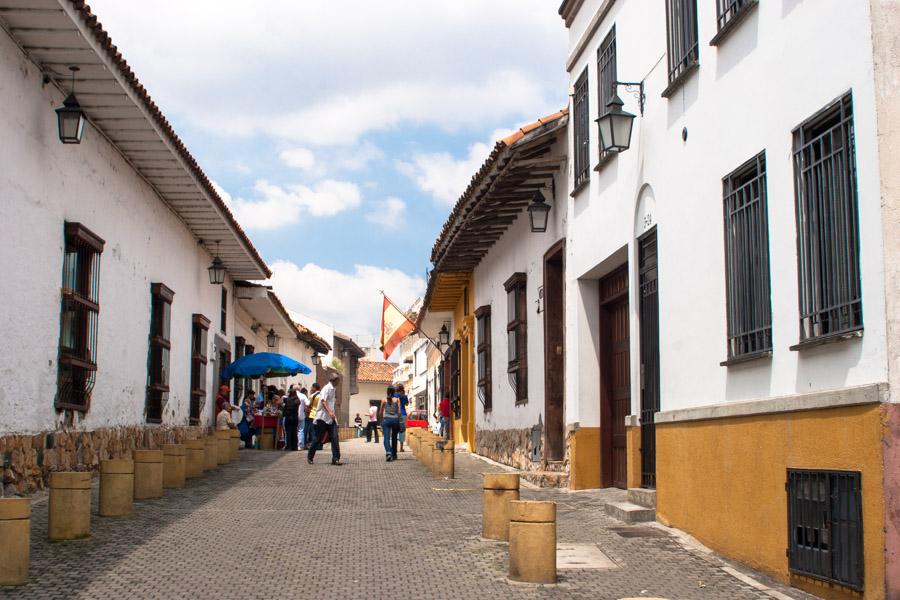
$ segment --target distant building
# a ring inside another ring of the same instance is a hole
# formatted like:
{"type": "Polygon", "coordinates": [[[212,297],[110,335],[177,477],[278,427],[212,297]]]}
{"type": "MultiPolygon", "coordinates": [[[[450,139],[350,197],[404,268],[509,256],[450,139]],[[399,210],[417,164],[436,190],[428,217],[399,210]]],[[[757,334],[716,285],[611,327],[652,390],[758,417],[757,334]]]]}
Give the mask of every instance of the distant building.
{"type": "Polygon", "coordinates": [[[365,417],[371,402],[380,402],[385,396],[386,388],[393,384],[393,376],[396,363],[381,361],[375,361],[363,359],[359,361],[358,384],[358,393],[351,397],[350,412],[351,420],[357,412],[364,417],[364,423],[367,422],[365,417]]]}

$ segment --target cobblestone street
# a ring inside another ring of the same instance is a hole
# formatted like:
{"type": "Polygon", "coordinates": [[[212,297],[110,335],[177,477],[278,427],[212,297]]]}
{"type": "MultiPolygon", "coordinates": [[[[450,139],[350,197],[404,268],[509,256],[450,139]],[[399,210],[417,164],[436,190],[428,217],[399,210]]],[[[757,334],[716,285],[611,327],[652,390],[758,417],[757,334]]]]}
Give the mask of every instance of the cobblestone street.
{"type": "Polygon", "coordinates": [[[570,493],[553,490],[522,489],[522,499],[550,499],[558,502],[559,544],[593,544],[615,563],[614,569],[561,569],[559,585],[541,587],[509,583],[506,579],[506,545],[480,540],[481,473],[497,469],[473,457],[457,454],[457,480],[433,481],[407,451],[394,463],[385,463],[381,447],[357,439],[343,444],[345,467],[330,467],[328,450],[307,466],[304,453],[242,452],[239,460],[189,484],[184,490],[168,490],[163,500],[136,503],[132,517],[116,519],[97,517],[95,497],[91,539],[53,544],[46,541],[46,496],[37,497],[33,508],[31,582],[27,587],[0,589],[0,598],[390,598],[592,598],[655,597],[693,599],[811,598],[753,573],[757,588],[722,569],[729,565],[713,555],[683,545],[677,538],[658,528],[639,528],[655,537],[625,537],[613,529],[624,526],[603,513],[603,501],[611,492],[570,493]]]}

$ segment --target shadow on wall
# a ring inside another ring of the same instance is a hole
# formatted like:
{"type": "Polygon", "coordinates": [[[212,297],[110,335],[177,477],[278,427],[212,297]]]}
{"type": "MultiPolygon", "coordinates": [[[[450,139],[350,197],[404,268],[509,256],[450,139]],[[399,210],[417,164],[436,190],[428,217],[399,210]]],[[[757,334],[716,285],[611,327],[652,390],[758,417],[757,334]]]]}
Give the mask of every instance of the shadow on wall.
{"type": "Polygon", "coordinates": [[[731,69],[736,66],[756,49],[758,44],[759,8],[751,8],[748,16],[730,33],[728,38],[714,48],[710,47],[708,52],[715,53],[716,67],[716,80],[721,79],[728,74],[731,69]]]}

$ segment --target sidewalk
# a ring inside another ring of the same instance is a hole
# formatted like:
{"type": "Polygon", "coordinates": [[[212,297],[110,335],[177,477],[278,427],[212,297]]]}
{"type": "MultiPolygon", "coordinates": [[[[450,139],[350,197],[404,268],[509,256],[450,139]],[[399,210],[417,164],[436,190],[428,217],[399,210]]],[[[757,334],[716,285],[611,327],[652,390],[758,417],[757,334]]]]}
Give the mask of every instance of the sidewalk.
{"type": "Polygon", "coordinates": [[[457,454],[457,480],[434,482],[408,451],[393,463],[385,463],[382,446],[357,439],[341,443],[346,466],[332,467],[327,446],[312,466],[306,464],[305,453],[242,451],[240,461],[227,465],[180,490],[167,491],[163,500],[136,503],[134,516],[118,520],[93,516],[90,540],[52,544],[46,541],[46,502],[37,499],[33,509],[31,583],[25,587],[0,589],[0,598],[300,598],[588,598],[661,597],[673,599],[730,599],[813,598],[752,573],[748,584],[727,571],[728,564],[711,554],[687,547],[663,528],[627,527],[605,515],[602,504],[609,491],[577,492],[523,488],[522,499],[548,499],[558,502],[558,541],[580,566],[591,559],[606,563],[606,568],[563,569],[558,585],[541,587],[509,583],[506,579],[506,544],[481,541],[481,473],[500,469],[468,455],[457,454]]]}

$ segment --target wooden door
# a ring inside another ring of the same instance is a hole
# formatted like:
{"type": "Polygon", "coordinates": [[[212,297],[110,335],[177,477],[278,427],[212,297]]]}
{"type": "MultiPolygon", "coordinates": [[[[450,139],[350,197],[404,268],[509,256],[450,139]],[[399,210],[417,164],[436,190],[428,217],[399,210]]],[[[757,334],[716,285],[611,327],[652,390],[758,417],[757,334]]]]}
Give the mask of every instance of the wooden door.
{"type": "Polygon", "coordinates": [[[627,445],[625,418],[630,412],[630,351],[628,287],[628,270],[626,265],[600,281],[601,319],[600,389],[601,393],[601,459],[604,487],[614,486],[625,489],[627,485],[627,445]]]}
{"type": "Polygon", "coordinates": [[[545,255],[544,264],[544,329],[545,383],[545,446],[544,458],[549,461],[560,461],[564,459],[565,449],[565,417],[564,413],[565,361],[564,252],[564,240],[553,246],[545,255]]]}

